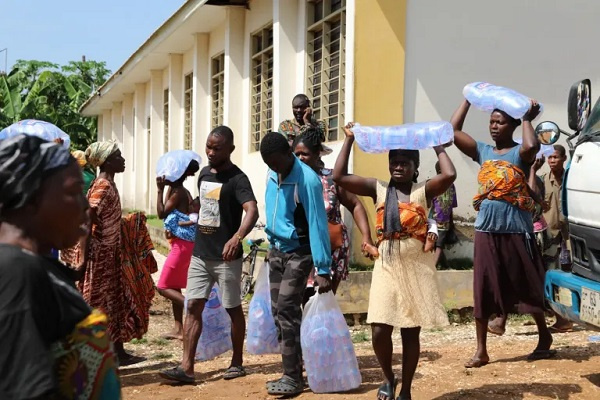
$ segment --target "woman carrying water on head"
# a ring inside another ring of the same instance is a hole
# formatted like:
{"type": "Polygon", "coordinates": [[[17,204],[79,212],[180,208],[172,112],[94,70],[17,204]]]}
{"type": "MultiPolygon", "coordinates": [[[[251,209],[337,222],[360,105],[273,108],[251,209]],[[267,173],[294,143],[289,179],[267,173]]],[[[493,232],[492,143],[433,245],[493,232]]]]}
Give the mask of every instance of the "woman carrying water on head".
{"type": "Polygon", "coordinates": [[[191,261],[195,240],[197,219],[193,223],[188,215],[192,212],[192,196],[183,184],[186,178],[194,176],[199,170],[199,162],[192,159],[180,178],[174,182],[167,181],[163,175],[156,178],[158,191],[157,204],[157,214],[160,219],[164,219],[165,228],[168,235],[171,248],[164,265],[157,286],[158,292],[172,302],[173,316],[175,322],[173,332],[165,335],[165,339],[183,339],[183,317],[184,297],[181,291],[186,287],[188,269],[191,261]],[[166,202],[163,194],[164,188],[169,185],[166,202]]]}
{"type": "Polygon", "coordinates": [[[314,170],[321,179],[323,187],[323,194],[328,221],[330,225],[330,234],[337,243],[336,247],[332,242],[332,290],[335,294],[340,282],[346,279],[348,274],[350,239],[347,229],[342,220],[340,205],[345,206],[352,214],[358,228],[362,235],[362,251],[369,257],[377,257],[378,253],[372,241],[367,214],[364,207],[356,195],[345,190],[334,183],[331,169],[321,167],[322,163],[320,155],[323,151],[324,136],[320,130],[309,128],[301,135],[296,137],[293,143],[293,151],[298,158],[314,170]]]}
{"type": "Polygon", "coordinates": [[[371,324],[374,350],[385,376],[384,384],[379,388],[377,399],[394,400],[397,382],[392,367],[393,346],[391,337],[394,327],[400,328],[403,346],[402,383],[399,399],[411,399],[411,385],[418,362],[420,350],[419,334],[422,328],[448,325],[447,315],[439,296],[436,279],[435,254],[424,250],[428,227],[427,210],[433,198],[445,192],[456,179],[455,168],[442,145],[434,148],[439,160],[441,173],[426,182],[417,183],[419,160],[419,152],[415,150],[393,150],[389,152],[390,182],[348,174],[348,161],[354,140],[353,123],[349,123],[344,129],[346,137],[333,171],[334,181],[342,188],[358,195],[371,197],[376,205],[376,224],[377,244],[380,255],[375,264],[371,286],[367,322],[371,324]]]}
{"type": "Polygon", "coordinates": [[[534,236],[532,214],[536,205],[527,183],[530,170],[540,146],[534,132],[531,122],[540,112],[540,105],[533,100],[530,110],[523,116],[523,140],[521,146],[513,140],[514,131],[522,122],[497,109],[490,116],[489,129],[494,145],[478,142],[461,130],[471,104],[465,100],[454,113],[451,120],[454,130],[454,141],[459,150],[482,166],[478,175],[479,191],[473,202],[474,208],[479,211],[475,224],[474,281],[474,315],[476,319],[477,347],[475,355],[464,365],[468,368],[478,368],[489,363],[486,342],[487,338],[488,320],[493,313],[505,317],[509,312],[530,313],[536,322],[539,338],[535,349],[528,358],[533,360],[551,357],[556,353],[551,349],[552,337],[544,321],[544,269],[534,236]]]}

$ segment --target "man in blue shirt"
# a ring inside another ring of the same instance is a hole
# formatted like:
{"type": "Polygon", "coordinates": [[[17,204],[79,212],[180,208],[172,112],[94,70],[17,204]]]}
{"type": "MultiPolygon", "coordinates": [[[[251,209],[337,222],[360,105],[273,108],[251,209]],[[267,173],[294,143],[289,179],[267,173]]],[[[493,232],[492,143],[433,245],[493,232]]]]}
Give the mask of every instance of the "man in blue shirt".
{"type": "Polygon", "coordinates": [[[284,374],[282,378],[267,384],[268,394],[286,396],[298,394],[303,391],[300,328],[302,316],[301,304],[308,277],[314,265],[318,272],[316,279],[320,294],[329,291],[331,287],[330,271],[331,267],[331,251],[327,218],[325,210],[321,180],[312,169],[296,158],[286,138],[277,132],[272,132],[265,135],[260,146],[261,156],[269,168],[265,194],[266,231],[271,247],[269,254],[272,311],[278,331],[281,348],[284,374]]]}

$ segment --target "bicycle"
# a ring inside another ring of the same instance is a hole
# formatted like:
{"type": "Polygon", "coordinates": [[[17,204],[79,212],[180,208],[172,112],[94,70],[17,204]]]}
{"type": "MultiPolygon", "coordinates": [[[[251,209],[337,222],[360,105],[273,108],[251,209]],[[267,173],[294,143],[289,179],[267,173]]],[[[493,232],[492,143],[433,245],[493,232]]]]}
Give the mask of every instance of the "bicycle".
{"type": "MultiPolygon", "coordinates": [[[[253,290],[254,282],[254,273],[256,261],[258,253],[262,253],[266,255],[267,250],[260,247],[265,241],[265,239],[255,239],[257,240],[248,239],[247,243],[250,247],[250,251],[243,259],[243,265],[241,283],[241,296],[242,300],[253,290]]],[[[264,228],[264,225],[257,225],[255,229],[260,229],[264,228]]]]}

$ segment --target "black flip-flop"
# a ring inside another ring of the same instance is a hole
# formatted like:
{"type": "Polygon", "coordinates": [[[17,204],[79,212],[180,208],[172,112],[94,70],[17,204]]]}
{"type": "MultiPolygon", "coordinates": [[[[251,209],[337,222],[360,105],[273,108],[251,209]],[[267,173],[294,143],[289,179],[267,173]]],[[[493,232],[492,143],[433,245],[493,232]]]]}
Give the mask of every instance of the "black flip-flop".
{"type": "Polygon", "coordinates": [[[241,377],[248,375],[244,367],[242,366],[230,366],[225,372],[223,375],[223,379],[226,380],[230,380],[241,377]]]}
{"type": "Polygon", "coordinates": [[[526,358],[531,361],[554,358],[553,357],[557,354],[557,351],[552,349],[548,349],[550,350],[535,350],[526,358]]]}
{"type": "Polygon", "coordinates": [[[187,375],[180,366],[176,366],[178,367],[163,370],[158,373],[162,378],[169,380],[174,381],[185,384],[195,384],[195,377],[187,375]]]}
{"type": "Polygon", "coordinates": [[[295,396],[301,394],[304,390],[304,386],[303,382],[298,382],[286,376],[285,376],[280,379],[276,381],[267,384],[267,391],[269,395],[290,397],[295,396]]]}
{"type": "Polygon", "coordinates": [[[147,358],[140,356],[139,356],[132,355],[122,360],[120,358],[119,361],[119,367],[123,367],[133,365],[147,360],[147,358]]]}
{"type": "Polygon", "coordinates": [[[382,384],[379,388],[377,394],[377,399],[380,399],[381,396],[385,396],[389,400],[393,400],[395,399],[395,395],[397,384],[397,379],[396,381],[395,377],[393,382],[387,382],[382,384]]]}

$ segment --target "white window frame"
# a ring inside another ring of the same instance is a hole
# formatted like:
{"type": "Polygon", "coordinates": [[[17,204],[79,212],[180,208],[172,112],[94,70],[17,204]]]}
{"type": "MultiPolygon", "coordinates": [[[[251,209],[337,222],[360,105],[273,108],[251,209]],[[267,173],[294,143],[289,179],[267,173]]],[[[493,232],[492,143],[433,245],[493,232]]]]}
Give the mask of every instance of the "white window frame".
{"type": "Polygon", "coordinates": [[[251,50],[250,71],[251,82],[250,117],[250,152],[259,151],[260,143],[265,134],[273,130],[273,73],[274,57],[273,34],[273,24],[269,23],[251,34],[250,41],[251,50]]]}
{"type": "Polygon", "coordinates": [[[193,123],[193,73],[192,71],[184,76],[184,144],[184,149],[191,150],[193,145],[193,135],[192,133],[193,123]]]}
{"type": "Polygon", "coordinates": [[[224,72],[225,56],[223,52],[211,58],[211,130],[223,124],[224,108],[224,80],[225,76],[224,72]]]}
{"type": "Polygon", "coordinates": [[[169,88],[165,88],[163,91],[163,145],[165,153],[169,151],[169,93],[169,88]]]}
{"type": "Polygon", "coordinates": [[[307,4],[307,54],[306,77],[307,94],[310,98],[315,118],[319,120],[324,120],[328,128],[327,142],[340,140],[340,129],[345,121],[345,86],[346,40],[346,0],[309,0],[307,4]],[[320,16],[316,11],[320,7],[320,16]],[[332,6],[339,7],[332,11],[332,6]]]}

